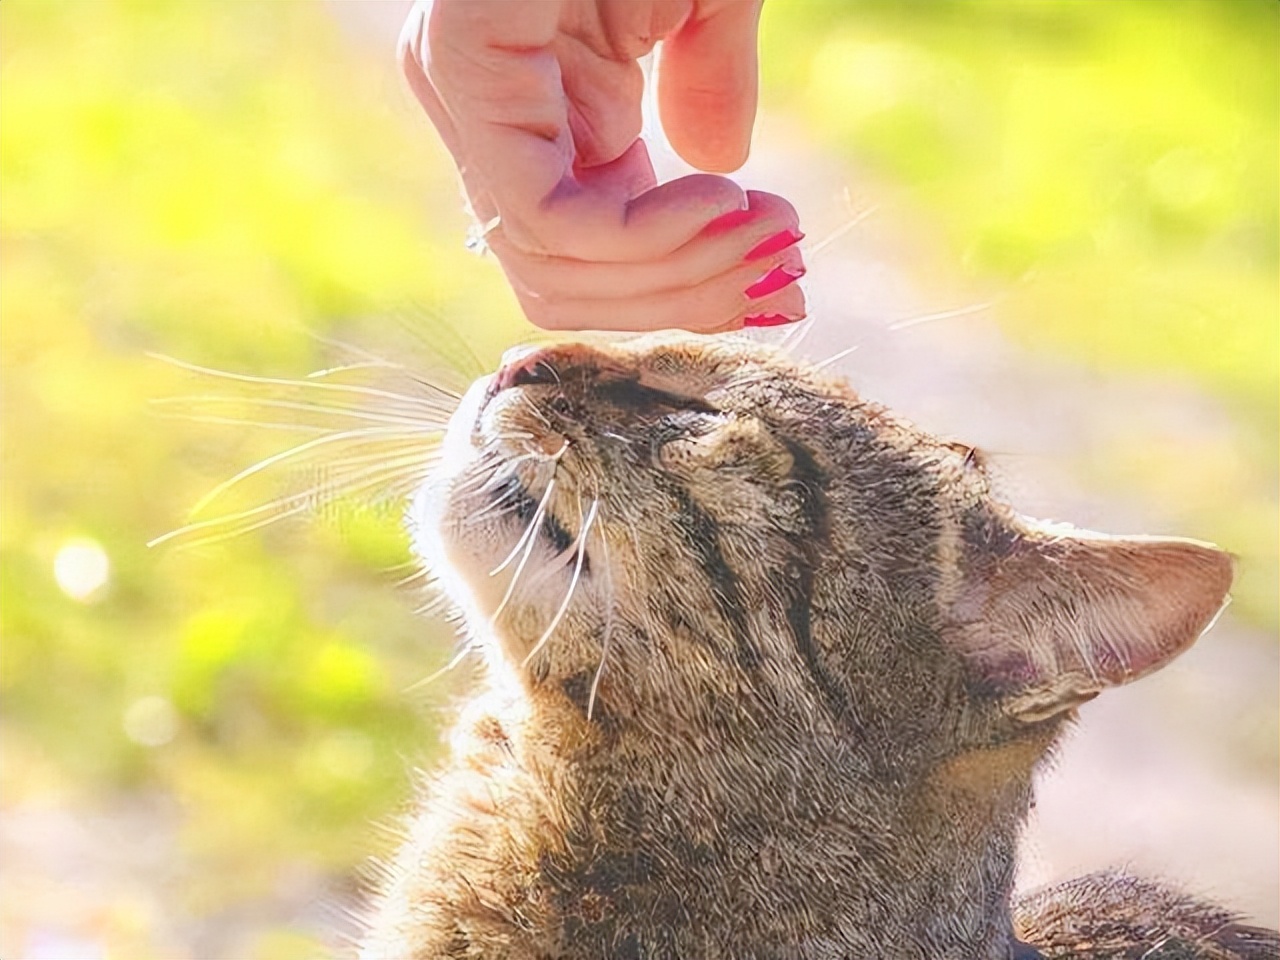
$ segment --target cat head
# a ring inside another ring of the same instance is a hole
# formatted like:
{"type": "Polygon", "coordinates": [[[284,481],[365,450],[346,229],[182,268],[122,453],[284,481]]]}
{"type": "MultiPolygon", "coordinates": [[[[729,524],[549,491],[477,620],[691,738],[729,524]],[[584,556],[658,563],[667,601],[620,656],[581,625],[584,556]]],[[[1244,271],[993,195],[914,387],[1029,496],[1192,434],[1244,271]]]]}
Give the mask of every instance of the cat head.
{"type": "Polygon", "coordinates": [[[714,737],[717,731],[827,731],[865,745],[860,762],[899,770],[1010,742],[1032,742],[1038,755],[1063,717],[1105,688],[1130,681],[1162,666],[1192,643],[1221,608],[1233,573],[1229,556],[1209,546],[1185,540],[1110,537],[1028,520],[994,500],[981,458],[968,446],[934,439],[835,381],[768,348],[733,339],[659,336],[601,345],[568,343],[510,354],[499,372],[474,384],[450,426],[439,469],[414,503],[418,542],[483,641],[532,698],[565,705],[598,726],[635,726],[714,737]]]}

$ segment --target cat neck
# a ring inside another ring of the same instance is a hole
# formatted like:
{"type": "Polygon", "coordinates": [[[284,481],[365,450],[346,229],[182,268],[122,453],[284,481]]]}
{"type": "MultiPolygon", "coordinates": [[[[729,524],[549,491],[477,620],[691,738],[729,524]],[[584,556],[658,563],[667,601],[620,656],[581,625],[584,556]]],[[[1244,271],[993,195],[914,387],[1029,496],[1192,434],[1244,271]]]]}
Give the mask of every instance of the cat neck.
{"type": "Polygon", "coordinates": [[[1013,946],[1010,912],[1017,835],[1030,801],[1030,771],[998,783],[988,761],[948,762],[913,785],[869,775],[844,732],[813,730],[804,738],[774,731],[770,737],[662,736],[629,725],[604,732],[559,704],[541,717],[537,707],[513,739],[514,756],[558,807],[551,819],[565,826],[554,856],[539,858],[544,882],[590,905],[569,910],[575,941],[607,945],[634,934],[643,956],[698,954],[706,943],[723,944],[724,956],[904,956],[904,944],[928,957],[1008,958],[1013,946]]]}

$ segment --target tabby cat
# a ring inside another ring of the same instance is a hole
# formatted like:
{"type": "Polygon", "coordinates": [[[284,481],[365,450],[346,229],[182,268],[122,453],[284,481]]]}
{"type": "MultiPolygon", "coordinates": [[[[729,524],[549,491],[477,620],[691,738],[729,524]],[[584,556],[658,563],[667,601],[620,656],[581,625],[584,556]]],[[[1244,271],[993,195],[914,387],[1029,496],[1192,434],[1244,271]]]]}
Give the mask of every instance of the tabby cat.
{"type": "Polygon", "coordinates": [[[1211,546],[1184,540],[1109,537],[1021,518],[992,498],[982,459],[970,446],[936,440],[822,374],[767,348],[727,338],[649,337],[605,345],[563,344],[520,353],[471,388],[451,422],[439,466],[410,509],[417,547],[443,582],[487,660],[487,685],[454,732],[452,761],[436,776],[373,908],[363,958],[759,958],[1276,957],[1277,936],[1154,884],[1119,875],[1097,875],[1011,903],[1018,832],[1030,805],[1033,772],[1082,702],[1160,667],[1191,645],[1222,606],[1233,575],[1230,557],[1211,546]]]}

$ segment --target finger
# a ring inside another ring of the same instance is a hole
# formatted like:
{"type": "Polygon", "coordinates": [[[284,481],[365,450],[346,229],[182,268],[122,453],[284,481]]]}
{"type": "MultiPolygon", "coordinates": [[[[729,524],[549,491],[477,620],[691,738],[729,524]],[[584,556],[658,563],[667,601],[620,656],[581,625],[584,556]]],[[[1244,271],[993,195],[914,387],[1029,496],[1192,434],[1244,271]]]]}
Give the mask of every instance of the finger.
{"type": "Polygon", "coordinates": [[[556,31],[559,3],[437,1],[427,21],[425,74],[431,88],[418,90],[429,108],[433,90],[454,128],[453,151],[472,200],[489,198],[509,240],[526,250],[585,260],[621,262],[657,260],[688,242],[711,221],[725,213],[747,207],[743,190],[727,179],[699,174],[656,187],[644,144],[637,140],[613,162],[574,171],[574,148],[560,69],[550,47],[556,31]]]}
{"type": "Polygon", "coordinates": [[[512,242],[529,250],[589,261],[624,262],[657,260],[684,245],[716,219],[728,213],[747,210],[746,193],[730,179],[700,174],[653,186],[652,171],[643,142],[638,141],[615,162],[580,172],[577,178],[564,180],[533,212],[502,206],[504,230],[512,242]],[[648,180],[648,190],[636,191],[636,185],[648,180]]]}
{"type": "Polygon", "coordinates": [[[421,66],[430,88],[426,92],[411,66],[408,78],[430,114],[432,90],[454,131],[449,146],[469,190],[482,189],[492,195],[499,213],[532,212],[572,170],[573,147],[559,67],[550,48],[556,33],[560,3],[549,2],[527,3],[516,0],[487,0],[478,4],[461,0],[436,0],[427,19],[421,66]]]}
{"type": "Polygon", "coordinates": [[[615,59],[635,60],[649,53],[657,40],[667,37],[685,22],[694,6],[693,0],[648,0],[641,2],[634,0],[595,0],[595,9],[599,17],[607,47],[615,59]]]}
{"type": "Polygon", "coordinates": [[[577,166],[594,166],[615,161],[640,137],[642,126],[641,104],[645,77],[635,60],[615,60],[602,58],[578,40],[562,35],[553,42],[553,51],[560,65],[564,93],[568,101],[568,121],[575,149],[577,166]]]}
{"type": "Polygon", "coordinates": [[[582,259],[622,261],[655,259],[681,246],[718,215],[746,206],[741,188],[724,178],[691,177],[640,193],[636,186],[652,186],[653,176],[643,144],[636,141],[616,160],[573,176],[573,145],[559,66],[550,50],[558,3],[469,3],[464,0],[437,0],[427,25],[428,60],[426,74],[458,131],[456,151],[470,190],[482,189],[490,193],[513,241],[529,248],[582,259]]]}
{"type": "Polygon", "coordinates": [[[725,173],[739,168],[747,157],[757,104],[758,86],[757,27],[762,0],[706,0],[697,4],[684,25],[664,42],[660,57],[657,88],[659,110],[665,132],[678,154],[698,169],[725,173]]]}
{"type": "Polygon", "coordinates": [[[398,39],[397,58],[408,85],[453,158],[462,177],[472,212],[482,221],[486,222],[496,216],[497,210],[495,202],[472,167],[464,162],[463,145],[452,116],[429,78],[427,66],[432,61],[427,37],[429,12],[439,5],[418,0],[411,5],[398,39]]]}
{"type": "Polygon", "coordinates": [[[650,273],[641,279],[652,283],[641,283],[629,265],[586,264],[576,261],[561,261],[551,266],[546,263],[530,263],[517,256],[502,258],[501,263],[511,285],[519,297],[542,300],[549,310],[566,302],[639,300],[657,295],[687,293],[709,285],[717,285],[721,276],[732,274],[743,282],[743,295],[755,285],[767,280],[775,284],[780,277],[775,272],[780,268],[790,277],[802,276],[805,271],[800,251],[793,247],[747,264],[736,263],[729,270],[693,283],[674,285],[650,273]],[[612,285],[608,281],[612,275],[620,281],[612,285]]]}
{"type": "Polygon", "coordinates": [[[697,286],[745,262],[754,262],[761,273],[784,262],[802,267],[801,255],[794,245],[801,237],[794,208],[781,197],[749,190],[750,207],[740,219],[731,214],[732,221],[723,225],[714,223],[678,249],[658,260],[635,263],[594,262],[527,253],[508,241],[501,229],[488,236],[488,245],[503,264],[514,286],[525,291],[551,291],[565,299],[617,299],[697,286]]]}
{"type": "Polygon", "coordinates": [[[424,64],[426,57],[426,5],[416,2],[411,5],[397,42],[397,60],[411,90],[422,106],[451,153],[455,153],[456,135],[452,121],[426,76],[424,64]]]}
{"type": "Polygon", "coordinates": [[[516,291],[526,314],[535,325],[550,330],[580,330],[643,331],[678,328],[705,332],[742,324],[743,318],[750,314],[783,314],[804,317],[804,295],[793,281],[797,277],[776,275],[772,278],[761,278],[758,264],[745,264],[707,283],[694,288],[656,293],[646,296],[615,299],[560,299],[553,296],[537,296],[516,291]]]}

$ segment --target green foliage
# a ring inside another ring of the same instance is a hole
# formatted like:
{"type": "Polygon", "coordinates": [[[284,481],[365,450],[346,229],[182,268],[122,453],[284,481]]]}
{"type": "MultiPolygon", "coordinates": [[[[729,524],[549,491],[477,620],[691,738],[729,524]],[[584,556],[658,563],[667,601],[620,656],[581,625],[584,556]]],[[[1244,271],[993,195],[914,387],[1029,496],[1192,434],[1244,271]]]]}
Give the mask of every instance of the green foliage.
{"type": "Polygon", "coordinates": [[[1064,350],[1103,366],[1185,371],[1250,405],[1274,425],[1278,333],[1275,316],[1280,235],[1275,164],[1280,99],[1275,44],[1280,37],[1280,6],[1263,0],[1165,5],[1129,0],[1098,6],[1071,0],[932,4],[933,16],[921,16],[919,5],[905,2],[821,3],[766,7],[766,71],[814,130],[876,176],[904,187],[909,197],[930,211],[963,262],[975,272],[1004,278],[1017,292],[1002,315],[1010,329],[1035,346],[1064,350]],[[1061,285],[1094,291],[1088,302],[1062,295],[1061,285]]]}
{"type": "MultiPolygon", "coordinates": [[[[272,433],[160,418],[149,401],[191,391],[192,379],[144,355],[151,350],[226,369],[295,377],[326,362],[316,333],[380,348],[407,303],[426,311],[411,324],[449,366],[469,372],[527,333],[496,273],[461,248],[465,225],[452,170],[415,107],[387,108],[388,56],[363,58],[312,5],[97,1],[0,5],[0,136],[3,394],[0,505],[0,722],[6,735],[5,806],[88,804],[116,794],[163,796],[175,804],[187,881],[162,895],[171,922],[215,919],[274,896],[299,870],[346,875],[381,841],[369,823],[389,818],[407,790],[407,766],[430,761],[437,730],[405,691],[452,655],[450,631],[415,618],[383,572],[408,558],[396,517],[339,505],[333,524],[262,532],[188,551],[147,550],[145,541],[178,525],[201,495],[237,469],[281,448],[272,433]],[[104,554],[111,567],[104,586],[92,589],[93,563],[104,554]]],[[[1275,3],[1009,2],[860,3],[775,0],[765,8],[766,91],[877,182],[925,208],[961,264],[1011,290],[1000,317],[1018,339],[1108,368],[1182,372],[1221,393],[1254,427],[1228,469],[1154,463],[1138,449],[1119,450],[1105,481],[1169,470],[1177,497],[1206,502],[1202,529],[1259,561],[1244,596],[1253,614],[1274,618],[1274,452],[1276,365],[1275,3]]],[[[118,956],[171,956],[120,892],[86,930],[118,956]]],[[[315,956],[315,939],[282,921],[236,949],[262,958],[315,956]]]]}
{"type": "MultiPolygon", "coordinates": [[[[162,418],[149,401],[210,387],[144,355],[154,351],[232,370],[298,377],[325,362],[315,334],[343,336],[377,350],[404,305],[419,305],[436,316],[488,318],[467,340],[488,361],[524,331],[507,292],[460,242],[465,225],[452,170],[416,110],[384,108],[389,59],[362,59],[313,8],[298,4],[89,3],[3,5],[0,252],[5,266],[1,344],[5,360],[0,599],[7,802],[75,804],[128,788],[172,796],[181,808],[180,843],[200,884],[166,907],[197,921],[267,898],[292,870],[349,872],[384,839],[371,828],[404,802],[412,763],[431,763],[437,733],[406,690],[452,656],[452,631],[414,616],[415,595],[397,596],[386,570],[408,559],[398,516],[346,509],[331,526],[270,531],[184,552],[146,548],[145,541],[178,525],[201,495],[239,468],[282,447],[278,435],[162,418]],[[109,581],[81,602],[61,589],[51,575],[65,545],[83,537],[110,559],[109,581]]],[[[470,363],[456,335],[428,317],[412,321],[456,365],[470,363]]],[[[253,949],[265,957],[305,954],[283,932],[253,949]]],[[[447,695],[447,679],[428,694],[447,695]]]]}
{"type": "MultiPolygon", "coordinates": [[[[1210,455],[1185,456],[1173,464],[1145,458],[1127,442],[1084,479],[1110,489],[1163,473],[1171,501],[1194,505],[1185,527],[1224,544],[1241,555],[1237,610],[1276,627],[1277,393],[1280,383],[1280,226],[1276,160],[1280,139],[1280,5],[1266,0],[1183,2],[1044,0],[949,0],[922,5],[908,0],[814,0],[798,4],[766,4],[762,25],[766,103],[801,118],[806,127],[852,162],[851,188],[894,196],[939,234],[949,260],[996,296],[993,311],[1010,337],[1033,350],[1057,353],[1111,374],[1189,378],[1218,394],[1236,418],[1237,435],[1210,455]]],[[[1186,450],[1205,448],[1198,434],[1186,450]]]]}

